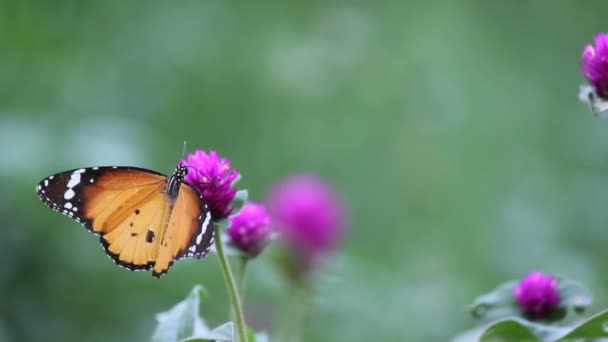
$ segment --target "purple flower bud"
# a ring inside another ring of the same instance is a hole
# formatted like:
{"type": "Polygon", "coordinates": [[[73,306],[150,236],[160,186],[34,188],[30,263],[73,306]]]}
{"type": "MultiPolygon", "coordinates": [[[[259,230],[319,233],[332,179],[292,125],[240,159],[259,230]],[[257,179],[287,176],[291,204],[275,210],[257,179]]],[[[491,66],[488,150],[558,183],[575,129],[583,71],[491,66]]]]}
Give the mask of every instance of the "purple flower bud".
{"type": "Polygon", "coordinates": [[[550,311],[558,305],[560,301],[560,295],[558,291],[558,280],[551,275],[546,275],[539,271],[533,271],[521,280],[513,290],[513,295],[523,311],[537,319],[544,319],[550,311]]]}
{"type": "Polygon", "coordinates": [[[252,257],[256,256],[261,252],[268,242],[271,231],[270,227],[271,219],[267,213],[264,205],[251,202],[246,202],[240,211],[235,215],[230,217],[231,226],[226,230],[232,244],[252,257]]]}
{"type": "Polygon", "coordinates": [[[595,46],[591,45],[591,44],[584,47],[581,64],[582,71],[594,89],[596,94],[601,98],[608,99],[608,33],[599,33],[595,38],[595,46]]]}
{"type": "Polygon", "coordinates": [[[345,228],[345,211],[342,201],[329,184],[320,178],[309,175],[295,175],[284,180],[275,186],[269,196],[269,208],[277,229],[281,235],[282,240],[286,243],[289,251],[294,253],[303,263],[308,264],[319,255],[334,248],[342,236],[345,228]]]}
{"type": "Polygon", "coordinates": [[[228,217],[233,209],[230,205],[237,191],[232,185],[233,181],[238,177],[238,170],[234,169],[230,169],[231,163],[228,158],[220,158],[216,151],[211,150],[208,155],[205,150],[198,150],[193,153],[188,155],[186,160],[182,160],[181,163],[190,167],[186,176],[185,181],[194,186],[199,192],[205,200],[210,210],[213,220],[217,220],[228,217]]]}

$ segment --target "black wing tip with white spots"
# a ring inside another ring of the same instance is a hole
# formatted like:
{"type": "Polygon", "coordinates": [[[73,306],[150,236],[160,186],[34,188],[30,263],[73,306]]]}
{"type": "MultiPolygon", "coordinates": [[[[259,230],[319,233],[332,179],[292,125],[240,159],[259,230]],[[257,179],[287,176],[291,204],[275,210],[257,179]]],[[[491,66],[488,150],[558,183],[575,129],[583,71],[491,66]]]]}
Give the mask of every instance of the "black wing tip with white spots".
{"type": "Polygon", "coordinates": [[[52,175],[40,181],[35,188],[38,196],[44,204],[53,210],[74,219],[90,231],[96,235],[100,234],[92,230],[92,222],[84,216],[82,206],[86,200],[83,196],[83,191],[87,186],[94,185],[98,177],[102,176],[107,172],[119,170],[136,171],[154,174],[161,176],[166,176],[155,171],[137,167],[125,166],[98,166],[68,170],[52,175]]]}
{"type": "Polygon", "coordinates": [[[42,180],[37,184],[36,189],[37,194],[41,201],[49,208],[73,219],[91,231],[91,221],[85,217],[82,208],[83,198],[76,193],[81,193],[82,183],[82,178],[87,178],[84,180],[90,182],[88,174],[84,176],[88,169],[81,168],[67,171],[50,176],[42,180]]]}

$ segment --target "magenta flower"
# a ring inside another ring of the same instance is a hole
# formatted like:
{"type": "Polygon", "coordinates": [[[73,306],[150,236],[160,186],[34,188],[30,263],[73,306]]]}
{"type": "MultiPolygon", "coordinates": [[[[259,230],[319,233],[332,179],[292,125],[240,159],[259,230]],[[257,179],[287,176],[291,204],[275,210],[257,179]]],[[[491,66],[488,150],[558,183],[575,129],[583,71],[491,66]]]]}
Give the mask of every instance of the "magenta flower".
{"type": "Polygon", "coordinates": [[[238,170],[230,168],[232,162],[227,158],[220,158],[216,151],[211,150],[208,155],[204,150],[198,150],[193,153],[188,155],[186,160],[181,161],[182,164],[189,166],[185,181],[196,187],[205,200],[210,210],[213,219],[216,220],[228,217],[233,209],[230,205],[237,191],[231,184],[238,178],[238,170]]]}
{"type": "Polygon", "coordinates": [[[596,94],[601,98],[608,99],[608,33],[599,33],[595,38],[595,47],[591,44],[584,47],[581,64],[581,67],[586,78],[594,89],[596,94]]]}
{"type": "Polygon", "coordinates": [[[270,227],[271,219],[267,213],[264,205],[251,202],[246,202],[240,211],[235,215],[230,217],[231,226],[226,230],[232,244],[252,257],[256,256],[261,252],[268,242],[271,231],[270,227]]]}
{"type": "Polygon", "coordinates": [[[282,239],[288,245],[288,250],[294,252],[301,261],[307,264],[317,256],[334,248],[342,236],[345,228],[345,211],[342,201],[329,184],[317,177],[309,175],[295,175],[284,180],[274,187],[269,196],[269,209],[282,239]]]}
{"type": "Polygon", "coordinates": [[[524,312],[531,315],[537,319],[544,319],[550,311],[558,305],[560,301],[560,295],[558,291],[558,281],[554,276],[543,273],[539,271],[533,271],[521,280],[513,290],[513,295],[519,305],[524,312]]]}

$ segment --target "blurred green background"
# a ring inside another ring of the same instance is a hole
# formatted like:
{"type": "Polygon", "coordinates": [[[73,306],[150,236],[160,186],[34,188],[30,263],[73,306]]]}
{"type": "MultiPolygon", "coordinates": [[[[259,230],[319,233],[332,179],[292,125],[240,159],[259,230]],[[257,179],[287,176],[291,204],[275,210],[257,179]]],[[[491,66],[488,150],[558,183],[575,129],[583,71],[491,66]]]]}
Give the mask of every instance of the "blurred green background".
{"type": "MultiPolygon", "coordinates": [[[[307,341],[444,341],[475,324],[463,309],[475,296],[508,279],[519,278],[532,269],[540,269],[582,280],[596,295],[595,311],[608,305],[606,291],[608,279],[608,123],[594,118],[577,98],[578,85],[584,82],[579,68],[581,49],[599,31],[608,31],[607,1],[567,2],[542,1],[376,2],[353,1],[261,2],[180,1],[176,2],[106,1],[58,2],[0,1],[0,265],[0,341],[131,341],[148,339],[155,325],[154,315],[184,298],[195,283],[203,283],[211,293],[200,309],[212,326],[227,319],[227,296],[215,257],[176,263],[168,276],[156,281],[147,273],[130,273],[110,263],[95,238],[77,224],[45,208],[35,195],[34,184],[49,174],[68,169],[96,165],[135,165],[170,173],[181,154],[184,139],[190,148],[215,149],[232,159],[253,199],[262,200],[272,183],[293,172],[310,171],[325,176],[346,196],[351,214],[351,230],[320,280],[302,340],[307,341]]],[[[284,285],[264,255],[250,269],[245,312],[248,321],[259,329],[269,329],[276,316],[278,303],[289,299],[284,285]]]]}

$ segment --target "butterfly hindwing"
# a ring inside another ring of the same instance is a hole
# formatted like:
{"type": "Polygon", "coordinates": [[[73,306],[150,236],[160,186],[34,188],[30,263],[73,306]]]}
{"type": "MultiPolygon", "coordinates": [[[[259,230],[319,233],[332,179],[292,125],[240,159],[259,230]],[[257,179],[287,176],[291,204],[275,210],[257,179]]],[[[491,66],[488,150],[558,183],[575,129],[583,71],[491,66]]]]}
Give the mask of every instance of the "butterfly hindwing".
{"type": "Polygon", "coordinates": [[[153,276],[158,277],[167,272],[174,260],[190,257],[200,258],[206,255],[213,241],[213,228],[209,211],[202,197],[193,187],[182,181],[186,170],[178,166],[171,178],[153,171],[132,167],[96,167],[71,170],[53,175],[41,181],[37,187],[37,192],[42,201],[51,208],[79,222],[89,230],[98,235],[108,255],[119,265],[131,270],[146,270],[154,267],[153,276]],[[169,183],[178,184],[169,191],[169,183]]]}
{"type": "MultiPolygon", "coordinates": [[[[100,227],[105,229],[106,233],[101,236],[100,240],[108,255],[119,265],[132,270],[146,270],[153,266],[158,253],[160,237],[168,216],[169,204],[167,199],[163,192],[164,185],[155,187],[151,192],[145,191],[148,195],[137,201],[132,201],[133,205],[127,207],[127,212],[115,211],[114,217],[108,216],[106,221],[119,222],[111,225],[99,222],[100,227]],[[106,227],[112,227],[111,231],[106,227]]],[[[94,222],[94,229],[97,222],[97,218],[94,222]]],[[[146,184],[146,187],[154,187],[146,184]]]]}
{"type": "Polygon", "coordinates": [[[183,183],[180,188],[169,220],[167,225],[167,229],[160,246],[159,254],[154,267],[153,275],[157,277],[165,273],[172,264],[174,260],[178,260],[182,258],[202,258],[208,253],[209,249],[213,242],[214,230],[210,213],[204,201],[198,192],[187,183],[183,183]]]}

